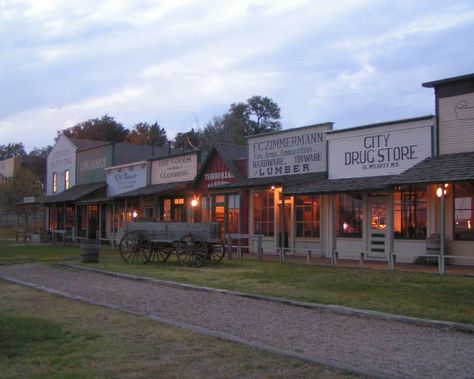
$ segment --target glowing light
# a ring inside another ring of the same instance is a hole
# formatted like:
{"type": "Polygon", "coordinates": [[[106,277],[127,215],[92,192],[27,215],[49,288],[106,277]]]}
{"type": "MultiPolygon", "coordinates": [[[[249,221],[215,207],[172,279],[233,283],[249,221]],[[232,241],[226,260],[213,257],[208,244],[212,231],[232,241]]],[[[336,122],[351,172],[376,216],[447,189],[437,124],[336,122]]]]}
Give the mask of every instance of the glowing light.
{"type": "Polygon", "coordinates": [[[138,212],[137,211],[133,211],[132,216],[133,218],[137,218],[138,214],[138,212]]]}
{"type": "Polygon", "coordinates": [[[198,203],[197,199],[192,199],[191,202],[192,207],[194,207],[198,205],[198,203]]]}
{"type": "Polygon", "coordinates": [[[349,226],[345,221],[343,224],[343,229],[346,230],[350,227],[349,226]]]}
{"type": "Polygon", "coordinates": [[[443,189],[440,187],[438,187],[436,191],[436,196],[440,198],[441,197],[443,193],[443,189]]]}
{"type": "Polygon", "coordinates": [[[275,186],[273,184],[271,187],[271,190],[275,190],[275,186]]]}

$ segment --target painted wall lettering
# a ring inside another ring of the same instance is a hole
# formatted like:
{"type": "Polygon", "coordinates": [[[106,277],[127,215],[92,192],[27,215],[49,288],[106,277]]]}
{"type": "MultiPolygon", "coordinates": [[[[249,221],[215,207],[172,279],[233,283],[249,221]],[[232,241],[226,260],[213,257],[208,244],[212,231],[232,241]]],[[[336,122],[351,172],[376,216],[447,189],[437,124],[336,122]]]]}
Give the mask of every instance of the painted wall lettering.
{"type": "Polygon", "coordinates": [[[250,137],[248,143],[248,172],[250,178],[261,177],[268,177],[326,171],[326,131],[331,129],[332,124],[325,124],[302,128],[285,132],[276,133],[260,136],[250,137]]]}

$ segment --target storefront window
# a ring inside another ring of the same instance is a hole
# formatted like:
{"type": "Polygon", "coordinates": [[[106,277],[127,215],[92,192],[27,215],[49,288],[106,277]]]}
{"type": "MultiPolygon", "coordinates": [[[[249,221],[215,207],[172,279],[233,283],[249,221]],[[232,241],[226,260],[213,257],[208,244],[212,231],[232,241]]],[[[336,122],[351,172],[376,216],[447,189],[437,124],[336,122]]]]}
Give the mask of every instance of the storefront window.
{"type": "Polygon", "coordinates": [[[313,238],[320,238],[320,212],[319,197],[316,195],[299,195],[295,196],[296,228],[296,237],[313,238]]]}
{"type": "Polygon", "coordinates": [[[228,233],[239,233],[239,222],[240,216],[239,218],[240,210],[240,197],[237,193],[233,195],[228,195],[228,233]]]}
{"type": "Polygon", "coordinates": [[[171,199],[164,199],[163,204],[163,221],[168,222],[172,221],[171,220],[171,199]]]}
{"type": "Polygon", "coordinates": [[[257,234],[262,234],[269,237],[274,236],[274,191],[270,190],[265,191],[261,191],[253,193],[254,215],[253,213],[254,232],[257,234]]]}
{"type": "Polygon", "coordinates": [[[422,186],[423,187],[412,187],[399,189],[394,194],[394,237],[397,239],[426,239],[427,212],[426,187],[422,186]]]}
{"type": "Polygon", "coordinates": [[[362,205],[362,198],[360,194],[338,194],[335,199],[337,232],[336,237],[362,238],[363,212],[362,205]]]}
{"type": "Polygon", "coordinates": [[[474,208],[473,204],[474,200],[474,183],[470,182],[466,182],[464,183],[457,183],[454,187],[454,239],[459,240],[474,240],[473,220],[474,212],[474,208]]]}

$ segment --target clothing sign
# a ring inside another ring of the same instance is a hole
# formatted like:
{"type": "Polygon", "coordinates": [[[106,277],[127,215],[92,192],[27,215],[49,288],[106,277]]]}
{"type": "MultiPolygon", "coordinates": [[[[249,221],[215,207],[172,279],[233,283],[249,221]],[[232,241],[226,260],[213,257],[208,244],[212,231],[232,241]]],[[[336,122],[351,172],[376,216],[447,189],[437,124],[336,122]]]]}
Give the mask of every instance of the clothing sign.
{"type": "Polygon", "coordinates": [[[193,180],[197,173],[197,154],[179,156],[156,160],[152,161],[152,184],[158,184],[180,182],[193,180]]]}
{"type": "Polygon", "coordinates": [[[332,124],[321,124],[310,127],[305,127],[284,132],[272,133],[260,136],[251,137],[248,141],[248,178],[269,177],[288,175],[292,175],[321,172],[326,170],[326,132],[332,128],[332,124]]]}

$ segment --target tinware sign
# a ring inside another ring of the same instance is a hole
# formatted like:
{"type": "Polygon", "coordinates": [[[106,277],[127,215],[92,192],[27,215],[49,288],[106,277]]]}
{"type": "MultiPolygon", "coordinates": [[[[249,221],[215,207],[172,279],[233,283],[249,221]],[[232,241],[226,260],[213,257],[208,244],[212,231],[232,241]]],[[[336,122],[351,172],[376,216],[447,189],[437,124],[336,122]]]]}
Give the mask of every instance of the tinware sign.
{"type": "Polygon", "coordinates": [[[306,127],[286,132],[275,133],[264,135],[260,137],[253,137],[248,140],[248,172],[250,178],[282,176],[283,175],[293,175],[309,173],[321,172],[326,170],[326,131],[331,130],[332,124],[325,124],[312,127],[306,127]]]}

